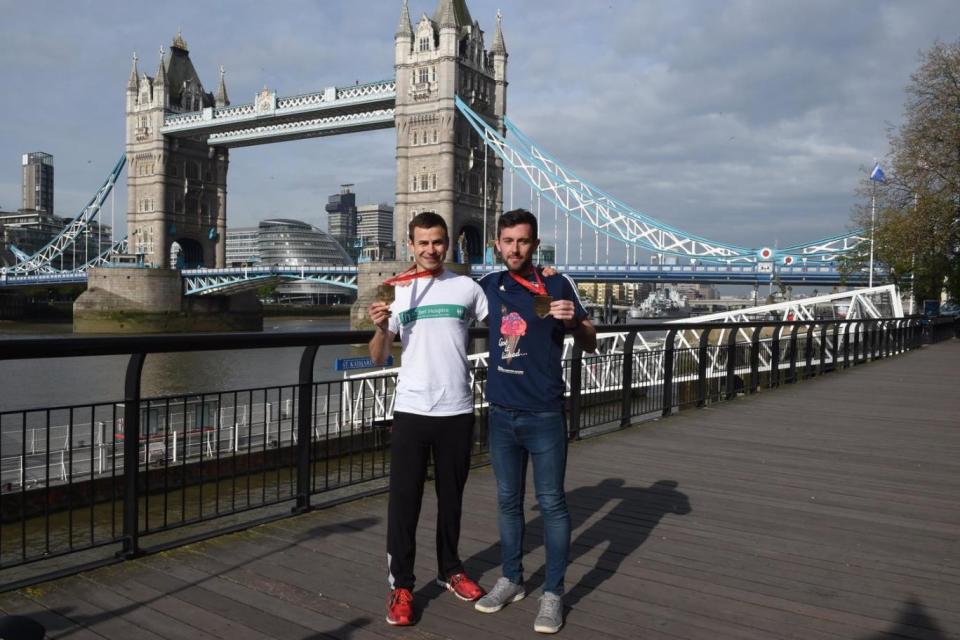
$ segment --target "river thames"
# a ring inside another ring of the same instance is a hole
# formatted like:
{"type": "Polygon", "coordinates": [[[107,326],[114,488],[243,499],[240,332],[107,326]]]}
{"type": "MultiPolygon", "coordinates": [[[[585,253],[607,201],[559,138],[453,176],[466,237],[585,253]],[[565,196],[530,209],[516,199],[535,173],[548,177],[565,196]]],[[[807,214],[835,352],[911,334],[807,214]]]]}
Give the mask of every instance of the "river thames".
{"type": "MultiPolygon", "coordinates": [[[[147,397],[296,384],[301,348],[274,349],[158,354],[148,355],[143,369],[142,392],[147,397]]],[[[93,357],[11,361],[0,361],[0,411],[122,401],[125,369],[129,356],[93,357]]],[[[348,318],[311,318],[267,317],[264,322],[264,332],[329,331],[349,330],[348,318]]],[[[73,335],[70,323],[20,323],[2,322],[0,326],[0,349],[4,339],[30,337],[64,337],[73,335]]],[[[334,370],[337,358],[367,356],[365,345],[337,345],[319,348],[314,378],[319,381],[341,378],[343,374],[334,370]]]]}

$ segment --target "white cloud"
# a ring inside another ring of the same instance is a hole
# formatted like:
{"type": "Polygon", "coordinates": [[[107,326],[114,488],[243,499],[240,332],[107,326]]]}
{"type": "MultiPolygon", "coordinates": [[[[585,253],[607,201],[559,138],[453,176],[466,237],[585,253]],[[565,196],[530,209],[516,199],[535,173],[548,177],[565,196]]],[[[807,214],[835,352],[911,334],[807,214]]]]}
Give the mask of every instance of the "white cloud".
{"type": "MultiPolygon", "coordinates": [[[[900,120],[904,87],[921,51],[938,38],[950,40],[960,19],[960,6],[946,0],[928,0],[922,7],[890,0],[776,2],[749,0],[673,3],[624,0],[585,3],[574,0],[469,0],[471,12],[492,37],[494,14],[505,3],[504,29],[510,55],[509,117],[555,156],[605,190],[666,223],[720,241],[753,246],[796,243],[834,234],[846,228],[861,168],[886,150],[886,125],[900,120]]],[[[9,90],[0,116],[0,205],[19,204],[19,157],[24,151],[43,150],[55,154],[58,210],[72,215],[96,189],[124,146],[123,93],[133,49],[141,55],[140,71],[154,74],[159,49],[182,27],[195,65],[209,90],[216,86],[218,64],[226,67],[229,92],[234,103],[248,101],[264,84],[285,94],[314,91],[328,85],[380,79],[392,75],[392,37],[399,13],[400,0],[291,0],[266,11],[261,2],[121,2],[29,3],[0,0],[0,74],[9,90]]],[[[393,132],[235,150],[232,155],[228,206],[231,224],[244,225],[280,214],[320,222],[326,198],[343,182],[354,182],[362,201],[393,200],[393,132]]],[[[434,0],[412,0],[411,13],[433,12],[434,0]]]]}

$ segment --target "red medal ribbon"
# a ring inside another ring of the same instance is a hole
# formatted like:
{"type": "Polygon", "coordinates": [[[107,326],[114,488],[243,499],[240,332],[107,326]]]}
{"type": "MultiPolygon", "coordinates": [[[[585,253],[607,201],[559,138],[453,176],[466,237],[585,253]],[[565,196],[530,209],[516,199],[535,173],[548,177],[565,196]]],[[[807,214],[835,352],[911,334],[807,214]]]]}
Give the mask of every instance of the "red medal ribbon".
{"type": "Polygon", "coordinates": [[[404,272],[394,277],[387,279],[383,284],[391,285],[403,282],[406,282],[425,277],[433,277],[438,275],[443,272],[443,267],[441,266],[436,269],[417,272],[417,265],[415,264],[404,272]]]}
{"type": "Polygon", "coordinates": [[[534,283],[518,275],[512,271],[508,271],[511,278],[519,284],[536,295],[546,295],[547,291],[546,286],[538,271],[534,268],[533,272],[537,282],[534,283]]]}

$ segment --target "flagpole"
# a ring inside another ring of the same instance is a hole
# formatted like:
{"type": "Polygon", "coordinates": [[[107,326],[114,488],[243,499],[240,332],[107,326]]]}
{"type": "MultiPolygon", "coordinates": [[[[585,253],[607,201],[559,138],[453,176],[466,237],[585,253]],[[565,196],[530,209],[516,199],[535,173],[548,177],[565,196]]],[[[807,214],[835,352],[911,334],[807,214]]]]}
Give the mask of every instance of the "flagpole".
{"type": "Polygon", "coordinates": [[[868,285],[871,289],[873,286],[874,254],[875,217],[876,213],[876,181],[872,181],[872,194],[871,217],[870,257],[869,260],[869,280],[868,285]]]}

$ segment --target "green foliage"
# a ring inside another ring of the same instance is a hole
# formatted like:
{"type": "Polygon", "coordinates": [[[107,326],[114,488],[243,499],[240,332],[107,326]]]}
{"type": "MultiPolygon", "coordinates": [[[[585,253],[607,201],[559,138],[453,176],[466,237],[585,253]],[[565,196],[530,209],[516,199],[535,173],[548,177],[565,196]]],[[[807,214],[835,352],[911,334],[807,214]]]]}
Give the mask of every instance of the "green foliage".
{"type": "MultiPolygon", "coordinates": [[[[931,49],[921,55],[921,63],[906,89],[904,121],[899,128],[890,132],[890,151],[885,167],[888,180],[880,185],[865,179],[860,190],[865,202],[854,213],[854,222],[868,232],[871,227],[871,200],[876,197],[875,260],[889,268],[892,282],[908,290],[912,283],[914,299],[939,298],[945,286],[950,297],[960,298],[960,41],[952,44],[935,43],[931,49]]],[[[869,258],[869,243],[863,243],[858,253],[845,262],[844,268],[852,269],[865,267],[869,258]]]]}

